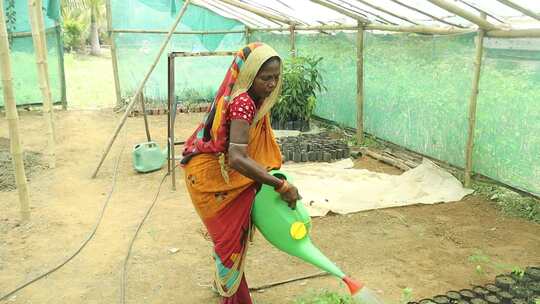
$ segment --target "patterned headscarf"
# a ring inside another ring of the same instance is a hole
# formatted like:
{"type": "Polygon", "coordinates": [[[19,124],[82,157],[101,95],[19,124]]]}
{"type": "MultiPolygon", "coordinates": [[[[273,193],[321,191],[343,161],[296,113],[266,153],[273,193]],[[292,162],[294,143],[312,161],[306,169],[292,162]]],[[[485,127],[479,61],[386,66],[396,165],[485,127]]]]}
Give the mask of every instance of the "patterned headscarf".
{"type": "MultiPolygon", "coordinates": [[[[228,143],[228,122],[225,118],[228,111],[229,104],[235,97],[248,91],[262,65],[269,59],[273,57],[279,57],[276,51],[266,44],[260,43],[251,43],[238,51],[224,79],[208,112],[203,121],[198,127],[194,133],[186,142],[183,154],[186,159],[182,162],[187,162],[191,156],[202,153],[217,153],[224,152],[228,143]]],[[[275,89],[262,103],[252,124],[254,125],[268,113],[277,100],[281,90],[282,79],[280,78],[275,89]]]]}

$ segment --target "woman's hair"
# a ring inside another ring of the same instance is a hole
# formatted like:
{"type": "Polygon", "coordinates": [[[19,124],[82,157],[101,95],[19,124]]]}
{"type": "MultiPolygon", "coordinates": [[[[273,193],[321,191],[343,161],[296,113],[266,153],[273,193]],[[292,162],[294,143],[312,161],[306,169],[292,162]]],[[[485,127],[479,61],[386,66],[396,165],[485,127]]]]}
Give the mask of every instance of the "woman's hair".
{"type": "Polygon", "coordinates": [[[268,59],[262,64],[260,69],[262,69],[266,67],[266,66],[272,62],[276,62],[281,63],[281,58],[277,56],[273,56],[268,59]]]}

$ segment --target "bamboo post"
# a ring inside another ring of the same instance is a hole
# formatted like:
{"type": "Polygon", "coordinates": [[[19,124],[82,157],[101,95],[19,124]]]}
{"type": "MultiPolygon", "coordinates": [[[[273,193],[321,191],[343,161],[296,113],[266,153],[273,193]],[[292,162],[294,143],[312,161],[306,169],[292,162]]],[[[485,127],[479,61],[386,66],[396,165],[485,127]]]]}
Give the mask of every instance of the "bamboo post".
{"type": "Polygon", "coordinates": [[[15,171],[15,179],[19,197],[21,218],[23,222],[30,219],[29,200],[29,194],[24,165],[23,154],[19,132],[19,125],[18,116],[13,89],[12,74],[9,50],[9,46],[7,30],[3,11],[3,1],[0,1],[0,66],[4,100],[6,112],[6,118],[8,122],[10,141],[10,151],[15,171]]]}
{"type": "Polygon", "coordinates": [[[296,39],[295,34],[295,25],[290,25],[289,29],[290,31],[290,54],[292,58],[296,57],[296,47],[295,43],[296,39]]]}
{"type": "Polygon", "coordinates": [[[141,105],[141,109],[143,113],[143,117],[144,121],[146,135],[147,137],[147,141],[149,142],[151,141],[151,137],[150,133],[148,120],[147,113],[145,105],[144,96],[143,92],[141,92],[138,96],[139,100],[140,98],[141,105]]]}
{"type": "Polygon", "coordinates": [[[59,23],[55,21],[55,30],[58,52],[58,66],[61,85],[61,101],[63,110],[67,110],[67,94],[66,90],[67,90],[65,75],[64,62],[64,48],[63,48],[61,27],[59,23]]]}
{"type": "MultiPolygon", "coordinates": [[[[466,158],[466,162],[464,176],[464,183],[465,187],[470,187],[471,183],[471,173],[473,164],[472,159],[474,147],[474,134],[476,122],[476,117],[477,99],[479,91],[479,83],[481,72],[481,68],[483,52],[483,42],[486,31],[479,27],[477,38],[476,36],[476,53],[474,65],[474,74],[472,84],[472,91],[469,102],[468,134],[465,154],[466,158]]],[[[486,14],[482,14],[482,17],[485,18],[486,14]]]]}
{"type": "Polygon", "coordinates": [[[153,63],[150,67],[143,80],[139,86],[130,102],[127,106],[125,112],[122,117],[114,132],[107,145],[95,170],[92,175],[92,179],[96,177],[99,170],[104,161],[121,129],[125,123],[130,112],[134,105],[137,100],[137,96],[139,96],[144,88],[145,85],[158,63],[161,57],[171,38],[174,31],[177,27],[182,17],[186,11],[191,0],[185,0],[184,4],[170,30],[162,44],[160,49],[153,63]]]}
{"type": "Polygon", "coordinates": [[[363,143],[364,139],[364,126],[363,119],[364,113],[363,109],[364,101],[364,92],[363,63],[364,37],[364,28],[362,24],[358,21],[357,42],[357,129],[356,127],[357,132],[356,134],[357,144],[363,143]]]}
{"type": "Polygon", "coordinates": [[[111,0],[107,0],[106,3],[107,28],[108,36],[111,42],[111,53],[113,69],[113,73],[115,89],[116,101],[116,106],[121,107],[122,102],[120,82],[119,78],[118,67],[118,59],[116,49],[116,44],[113,32],[112,19],[111,0]]]}
{"type": "Polygon", "coordinates": [[[55,144],[54,123],[52,97],[49,84],[47,59],[46,36],[44,28],[44,23],[41,12],[42,4],[41,0],[28,0],[29,12],[29,17],[32,30],[32,34],[35,51],[38,76],[40,89],[42,94],[43,102],[43,112],[47,127],[47,136],[48,146],[46,154],[47,154],[48,162],[50,168],[55,168],[55,144]]]}
{"type": "Polygon", "coordinates": [[[245,39],[245,43],[246,45],[250,43],[251,35],[250,28],[247,26],[245,26],[245,33],[244,31],[245,39]]]}

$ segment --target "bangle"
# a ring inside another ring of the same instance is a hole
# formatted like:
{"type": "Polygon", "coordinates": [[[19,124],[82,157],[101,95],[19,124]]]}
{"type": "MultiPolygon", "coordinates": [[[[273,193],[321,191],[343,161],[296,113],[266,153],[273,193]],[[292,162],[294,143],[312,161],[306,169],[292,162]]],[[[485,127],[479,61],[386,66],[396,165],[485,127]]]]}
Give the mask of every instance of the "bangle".
{"type": "Polygon", "coordinates": [[[290,187],[288,182],[285,180],[283,180],[283,183],[275,189],[275,191],[281,194],[286,192],[288,191],[290,187]]]}

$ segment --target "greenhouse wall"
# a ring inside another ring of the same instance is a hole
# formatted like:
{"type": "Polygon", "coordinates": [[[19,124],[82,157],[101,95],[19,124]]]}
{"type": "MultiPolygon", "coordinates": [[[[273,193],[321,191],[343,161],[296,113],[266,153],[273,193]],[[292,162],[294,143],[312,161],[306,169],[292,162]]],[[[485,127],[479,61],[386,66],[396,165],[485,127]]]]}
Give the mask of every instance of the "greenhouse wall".
{"type": "MultiPolygon", "coordinates": [[[[17,105],[37,105],[42,104],[42,99],[37,72],[36,59],[28,13],[28,1],[17,1],[3,0],[4,16],[10,15],[15,18],[6,18],[8,34],[11,38],[10,44],[11,54],[12,75],[14,88],[15,98],[17,105]]],[[[49,80],[53,102],[58,103],[65,102],[66,98],[65,93],[65,89],[63,55],[63,45],[62,38],[60,34],[60,9],[58,0],[43,0],[43,7],[47,40],[49,80]]],[[[0,86],[0,108],[4,105],[2,89],[0,86]]]]}

